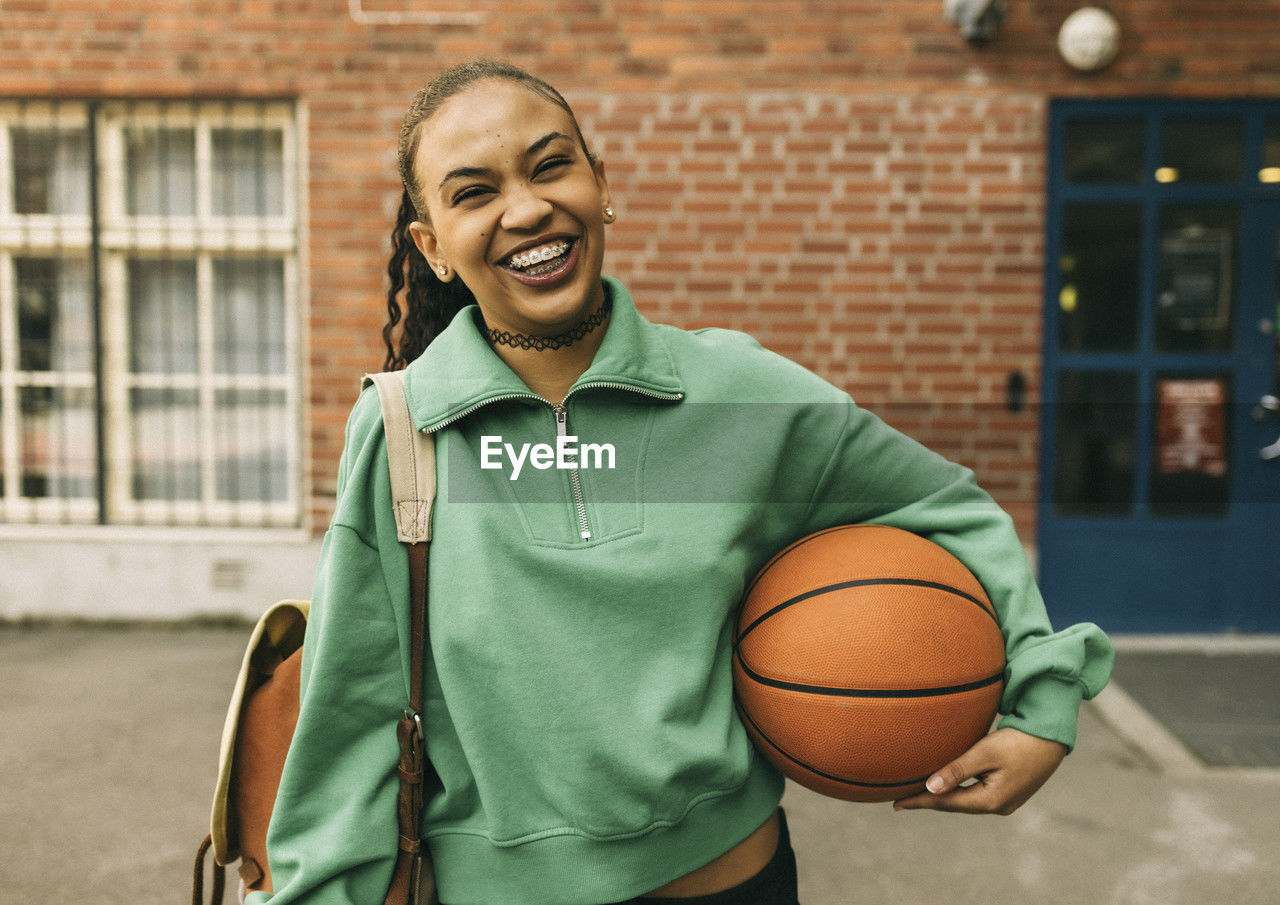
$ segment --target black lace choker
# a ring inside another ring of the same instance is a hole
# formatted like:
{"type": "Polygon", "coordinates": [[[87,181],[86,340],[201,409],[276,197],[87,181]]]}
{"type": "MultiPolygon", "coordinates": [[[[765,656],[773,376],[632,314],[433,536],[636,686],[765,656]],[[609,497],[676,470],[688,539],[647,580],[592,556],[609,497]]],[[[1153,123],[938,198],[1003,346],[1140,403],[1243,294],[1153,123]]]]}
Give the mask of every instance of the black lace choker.
{"type": "Polygon", "coordinates": [[[521,349],[538,351],[559,349],[569,346],[587,336],[607,318],[611,310],[611,299],[607,293],[603,302],[594,313],[571,330],[553,336],[541,337],[487,328],[483,331],[490,345],[499,344],[521,349]]]}

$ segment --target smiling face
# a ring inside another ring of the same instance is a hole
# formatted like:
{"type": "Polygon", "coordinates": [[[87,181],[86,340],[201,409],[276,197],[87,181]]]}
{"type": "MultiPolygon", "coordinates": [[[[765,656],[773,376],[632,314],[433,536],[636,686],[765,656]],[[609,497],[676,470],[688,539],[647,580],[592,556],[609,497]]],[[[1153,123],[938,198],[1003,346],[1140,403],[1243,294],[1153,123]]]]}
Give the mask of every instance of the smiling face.
{"type": "Polygon", "coordinates": [[[602,164],[589,158],[577,137],[578,131],[570,113],[527,87],[498,78],[481,81],[452,97],[421,125],[415,169],[427,220],[409,226],[415,242],[435,271],[448,267],[444,279],[461,278],[474,295],[490,328],[542,336],[560,333],[582,322],[603,300],[602,274],[605,216],[609,197],[602,164]]]}

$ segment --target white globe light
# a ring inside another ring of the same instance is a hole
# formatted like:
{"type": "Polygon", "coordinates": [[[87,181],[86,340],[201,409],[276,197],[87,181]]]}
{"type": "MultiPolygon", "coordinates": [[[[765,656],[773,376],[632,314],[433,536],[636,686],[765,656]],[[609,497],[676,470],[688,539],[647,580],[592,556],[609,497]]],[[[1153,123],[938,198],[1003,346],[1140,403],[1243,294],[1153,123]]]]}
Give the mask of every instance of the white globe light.
{"type": "Polygon", "coordinates": [[[1119,25],[1111,14],[1097,7],[1084,7],[1070,14],[1063,23],[1058,36],[1058,48],[1064,60],[1074,68],[1082,70],[1095,70],[1104,67],[1116,57],[1119,44],[1119,25]]]}

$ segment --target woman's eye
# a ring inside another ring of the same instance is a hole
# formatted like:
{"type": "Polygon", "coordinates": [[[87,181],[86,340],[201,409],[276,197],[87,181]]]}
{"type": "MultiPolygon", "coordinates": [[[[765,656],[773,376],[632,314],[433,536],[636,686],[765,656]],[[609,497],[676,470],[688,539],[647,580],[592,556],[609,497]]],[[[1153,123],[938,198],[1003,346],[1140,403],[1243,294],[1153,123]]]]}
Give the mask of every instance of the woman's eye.
{"type": "Polygon", "coordinates": [[[554,157],[546,160],[539,164],[535,171],[535,176],[544,174],[571,163],[569,157],[554,157]]]}
{"type": "Polygon", "coordinates": [[[455,206],[467,200],[478,197],[488,191],[485,187],[479,186],[473,186],[462,189],[454,196],[452,202],[455,206]]]}

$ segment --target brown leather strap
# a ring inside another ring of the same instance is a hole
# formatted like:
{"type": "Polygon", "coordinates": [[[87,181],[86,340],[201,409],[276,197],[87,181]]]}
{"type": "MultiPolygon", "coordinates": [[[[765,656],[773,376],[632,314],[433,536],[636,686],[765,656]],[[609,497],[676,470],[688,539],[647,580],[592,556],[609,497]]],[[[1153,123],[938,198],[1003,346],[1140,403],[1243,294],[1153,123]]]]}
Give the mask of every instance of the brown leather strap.
{"type": "Polygon", "coordinates": [[[427,562],[428,542],[420,542],[407,545],[410,568],[411,633],[410,670],[411,679],[409,694],[410,708],[421,715],[423,703],[424,663],[427,635],[427,562]]]}
{"type": "MultiPolygon", "coordinates": [[[[204,905],[204,865],[205,857],[212,845],[212,837],[208,835],[198,848],[194,865],[192,905],[204,905]]],[[[222,901],[225,882],[225,868],[214,859],[210,905],[221,905],[222,901]]]]}
{"type": "Polygon", "coordinates": [[[397,736],[400,747],[398,813],[399,848],[385,905],[410,905],[418,896],[417,885],[422,877],[422,860],[424,856],[420,840],[420,824],[424,800],[423,787],[426,760],[421,718],[422,711],[426,638],[427,542],[407,544],[410,567],[410,602],[411,606],[409,710],[397,725],[397,736]]]}

